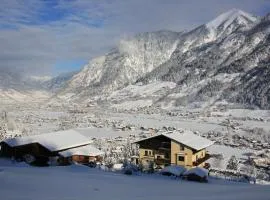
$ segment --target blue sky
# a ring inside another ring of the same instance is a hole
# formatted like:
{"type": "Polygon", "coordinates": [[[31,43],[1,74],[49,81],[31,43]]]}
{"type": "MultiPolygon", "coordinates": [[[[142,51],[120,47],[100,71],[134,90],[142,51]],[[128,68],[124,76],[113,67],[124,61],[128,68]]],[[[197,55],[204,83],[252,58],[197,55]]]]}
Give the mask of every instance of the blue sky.
{"type": "Polygon", "coordinates": [[[178,0],[72,0],[1,0],[0,15],[0,73],[4,70],[12,70],[19,73],[38,75],[56,75],[60,73],[79,69],[94,57],[102,55],[109,51],[123,37],[141,32],[168,29],[176,31],[188,30],[211,20],[221,13],[233,8],[237,8],[258,15],[264,15],[270,11],[270,0],[178,0]]]}
{"type": "Polygon", "coordinates": [[[83,66],[87,64],[87,61],[85,60],[74,60],[76,59],[73,60],[59,61],[55,63],[55,66],[53,68],[53,74],[58,74],[56,73],[61,72],[65,71],[63,72],[75,71],[79,71],[82,67],[83,66]]]}

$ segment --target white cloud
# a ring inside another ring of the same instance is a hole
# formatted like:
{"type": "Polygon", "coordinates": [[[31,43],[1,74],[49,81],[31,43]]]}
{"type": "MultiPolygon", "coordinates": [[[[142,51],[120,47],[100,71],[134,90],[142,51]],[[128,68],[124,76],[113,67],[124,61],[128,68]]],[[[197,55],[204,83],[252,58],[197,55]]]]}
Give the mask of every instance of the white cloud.
{"type": "Polygon", "coordinates": [[[25,1],[17,0],[2,0],[0,10],[0,25],[12,27],[17,29],[0,29],[0,72],[6,69],[29,73],[42,73],[49,72],[55,64],[60,61],[71,60],[88,60],[94,57],[108,52],[123,35],[147,31],[151,31],[163,29],[168,29],[179,31],[186,29],[190,29],[201,24],[205,23],[224,11],[233,8],[239,8],[260,15],[260,11],[264,6],[269,5],[269,1],[263,0],[202,0],[136,0],[101,0],[97,1],[85,0],[59,0],[58,4],[53,4],[53,10],[64,12],[65,15],[55,20],[43,21],[39,19],[40,12],[47,12],[43,10],[46,1],[30,0],[25,1]]]}

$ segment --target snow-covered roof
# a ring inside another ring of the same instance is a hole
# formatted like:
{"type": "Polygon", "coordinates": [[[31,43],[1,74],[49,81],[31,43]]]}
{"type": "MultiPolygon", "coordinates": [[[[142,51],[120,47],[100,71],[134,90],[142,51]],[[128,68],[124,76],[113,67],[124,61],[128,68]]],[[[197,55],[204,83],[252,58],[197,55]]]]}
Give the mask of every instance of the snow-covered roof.
{"type": "Polygon", "coordinates": [[[168,132],[155,135],[141,140],[134,142],[136,143],[152,138],[162,135],[175,141],[179,143],[183,144],[196,150],[200,150],[212,145],[214,142],[207,139],[194,134],[192,131],[188,131],[180,132],[177,131],[173,132],[168,132]]]}
{"type": "Polygon", "coordinates": [[[203,168],[197,167],[193,168],[191,168],[191,169],[185,172],[184,173],[183,175],[197,174],[195,175],[199,176],[203,178],[204,177],[208,177],[208,170],[203,168]]]}
{"type": "Polygon", "coordinates": [[[3,142],[7,143],[9,146],[13,147],[34,143],[38,143],[46,148],[51,151],[58,151],[70,148],[86,145],[91,143],[91,140],[74,130],[64,130],[66,131],[61,131],[44,134],[27,136],[20,137],[8,139],[4,140],[3,142]]]}
{"type": "Polygon", "coordinates": [[[96,148],[91,145],[85,145],[87,146],[78,147],[74,148],[59,152],[60,155],[64,157],[69,157],[75,155],[92,156],[97,156],[102,155],[105,153],[96,148]]]}
{"type": "Polygon", "coordinates": [[[164,173],[170,173],[176,175],[174,176],[179,176],[183,174],[186,170],[184,167],[176,165],[172,165],[167,167],[166,167],[161,170],[160,172],[162,173],[166,172],[164,173]]]}

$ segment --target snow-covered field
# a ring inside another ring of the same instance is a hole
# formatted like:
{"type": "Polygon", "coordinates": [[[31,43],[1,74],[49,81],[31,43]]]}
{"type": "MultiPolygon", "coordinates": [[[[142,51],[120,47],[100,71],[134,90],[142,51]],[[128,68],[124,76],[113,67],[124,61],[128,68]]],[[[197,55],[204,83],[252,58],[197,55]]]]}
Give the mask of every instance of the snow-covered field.
{"type": "Polygon", "coordinates": [[[233,154],[238,160],[245,159],[248,157],[244,155],[246,154],[244,153],[250,153],[253,151],[249,149],[244,149],[234,148],[226,146],[220,145],[213,145],[206,149],[208,150],[210,154],[221,154],[223,155],[223,159],[218,163],[218,166],[214,166],[217,165],[216,161],[214,158],[210,158],[207,162],[208,162],[212,165],[211,166],[217,167],[222,169],[226,169],[226,164],[227,166],[228,161],[233,154]]]}
{"type": "MultiPolygon", "coordinates": [[[[120,163],[123,156],[123,152],[127,144],[142,137],[146,137],[158,131],[177,129],[182,129],[191,130],[200,135],[216,142],[217,144],[207,149],[210,153],[215,155],[222,154],[221,159],[213,158],[207,161],[215,168],[225,169],[231,156],[235,155],[237,159],[242,162],[241,165],[248,160],[247,153],[254,153],[254,159],[259,158],[259,155],[267,156],[266,161],[263,161],[263,167],[268,164],[270,144],[270,115],[269,111],[248,110],[240,109],[203,111],[201,110],[183,110],[161,111],[156,113],[148,114],[144,112],[120,111],[103,108],[98,106],[90,107],[77,105],[63,106],[49,106],[46,104],[36,104],[26,105],[9,103],[9,105],[0,105],[0,112],[5,109],[7,116],[6,128],[9,134],[15,131],[18,132],[23,131],[27,134],[34,134],[47,133],[60,130],[75,129],[87,137],[98,139],[95,144],[100,146],[105,151],[112,154],[117,157],[116,162],[120,163]],[[241,139],[234,136],[241,136],[241,139]]],[[[266,182],[262,184],[269,184],[270,176],[266,166],[266,169],[258,169],[259,179],[266,182]]],[[[70,168],[49,168],[49,173],[65,173],[60,171],[65,170],[70,168]]],[[[18,172],[16,168],[12,167],[4,170],[0,173],[5,173],[9,170],[18,172]]],[[[43,170],[44,169],[31,168],[35,174],[37,170],[43,170]]],[[[57,180],[64,183],[67,180],[57,180]]],[[[131,177],[137,180],[138,177],[131,177]]],[[[185,182],[183,188],[188,183],[185,182]]],[[[80,179],[83,182],[85,178],[80,179]]],[[[111,174],[110,176],[116,176],[111,174]]]]}
{"type": "Polygon", "coordinates": [[[159,200],[168,199],[205,200],[252,200],[257,199],[264,200],[268,200],[270,195],[270,186],[253,185],[241,183],[236,183],[210,179],[209,183],[199,183],[186,181],[158,175],[135,175],[129,176],[117,173],[107,172],[82,166],[53,167],[43,168],[28,167],[23,165],[12,165],[0,160],[0,185],[1,199],[6,200],[31,200],[35,199],[44,200],[74,200],[95,199],[106,200],[104,199],[119,200],[134,199],[147,200],[152,199],[159,200]]]}
{"type": "Polygon", "coordinates": [[[138,131],[116,131],[110,128],[77,128],[75,130],[87,137],[93,138],[97,138],[110,139],[115,138],[119,136],[126,137],[130,135],[131,134],[138,134],[138,131]]]}

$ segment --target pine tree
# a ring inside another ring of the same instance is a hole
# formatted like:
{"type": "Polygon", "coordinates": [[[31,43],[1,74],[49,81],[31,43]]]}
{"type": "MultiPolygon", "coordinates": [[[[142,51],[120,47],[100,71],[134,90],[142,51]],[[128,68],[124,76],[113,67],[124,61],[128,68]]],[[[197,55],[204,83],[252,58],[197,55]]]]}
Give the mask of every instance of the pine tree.
{"type": "Polygon", "coordinates": [[[239,162],[235,156],[233,156],[235,155],[231,156],[231,158],[230,158],[226,167],[226,169],[233,170],[238,170],[238,164],[239,162]]]}

